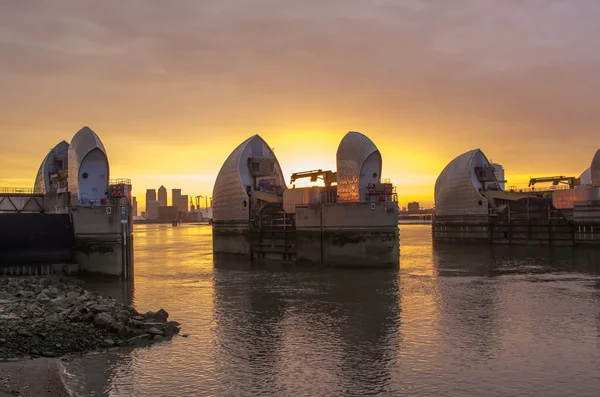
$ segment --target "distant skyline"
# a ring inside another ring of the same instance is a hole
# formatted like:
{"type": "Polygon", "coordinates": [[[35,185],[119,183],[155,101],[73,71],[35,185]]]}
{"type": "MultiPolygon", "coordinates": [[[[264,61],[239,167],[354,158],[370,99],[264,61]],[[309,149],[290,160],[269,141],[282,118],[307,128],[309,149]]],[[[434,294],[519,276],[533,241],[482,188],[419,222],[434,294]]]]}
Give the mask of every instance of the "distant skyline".
{"type": "Polygon", "coordinates": [[[600,98],[600,53],[596,38],[600,33],[600,2],[593,0],[371,0],[306,0],[301,2],[221,0],[217,2],[140,0],[121,1],[23,0],[0,2],[0,75],[2,116],[0,120],[0,186],[32,186],[36,171],[49,149],[87,124],[103,139],[110,161],[111,177],[131,177],[136,197],[143,197],[147,188],[175,186],[192,195],[212,195],[212,186],[223,161],[240,142],[258,132],[275,150],[288,182],[291,172],[321,168],[334,170],[337,145],[348,130],[364,132],[377,144],[383,156],[383,174],[397,185],[401,207],[413,199],[428,207],[432,204],[435,179],[448,162],[465,151],[480,147],[489,158],[504,165],[509,185],[526,185],[530,176],[562,175],[577,176],[587,168],[599,144],[600,114],[595,110],[600,98]]]}

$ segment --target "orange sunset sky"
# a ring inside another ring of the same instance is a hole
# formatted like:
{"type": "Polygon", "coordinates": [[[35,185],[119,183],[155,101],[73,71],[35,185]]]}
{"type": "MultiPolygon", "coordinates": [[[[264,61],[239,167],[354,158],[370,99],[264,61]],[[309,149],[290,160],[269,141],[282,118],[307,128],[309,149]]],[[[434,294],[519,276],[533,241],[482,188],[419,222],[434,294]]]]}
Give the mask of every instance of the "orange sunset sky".
{"type": "Polygon", "coordinates": [[[146,188],[160,187],[180,188],[188,195],[211,195],[214,180],[226,156],[244,139],[258,132],[274,149],[289,181],[290,172],[319,168],[334,169],[337,144],[348,130],[365,132],[378,146],[383,156],[383,174],[397,185],[401,206],[412,199],[431,206],[435,179],[446,164],[458,154],[477,147],[505,167],[509,185],[526,185],[530,176],[580,175],[599,147],[600,104],[600,3],[596,0],[234,0],[127,0],[0,1],[0,186],[31,186],[41,161],[50,148],[86,124],[100,135],[108,152],[112,177],[131,177],[142,210],[146,188]]]}

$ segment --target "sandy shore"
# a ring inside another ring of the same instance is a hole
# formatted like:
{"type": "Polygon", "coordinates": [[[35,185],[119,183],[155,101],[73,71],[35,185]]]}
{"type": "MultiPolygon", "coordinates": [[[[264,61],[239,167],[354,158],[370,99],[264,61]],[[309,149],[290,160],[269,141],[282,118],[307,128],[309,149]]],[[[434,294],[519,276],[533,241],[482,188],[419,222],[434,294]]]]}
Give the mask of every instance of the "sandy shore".
{"type": "Polygon", "coordinates": [[[0,397],[9,396],[34,397],[48,396],[57,397],[68,397],[68,394],[64,387],[60,377],[59,368],[59,359],[39,358],[38,359],[17,361],[15,362],[0,362],[0,397]]]}

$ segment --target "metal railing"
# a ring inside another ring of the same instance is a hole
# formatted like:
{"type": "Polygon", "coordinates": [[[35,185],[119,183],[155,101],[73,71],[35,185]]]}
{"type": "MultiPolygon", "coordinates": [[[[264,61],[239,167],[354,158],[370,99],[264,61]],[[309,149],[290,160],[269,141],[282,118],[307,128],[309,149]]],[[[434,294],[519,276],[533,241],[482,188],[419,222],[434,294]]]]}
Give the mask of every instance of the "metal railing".
{"type": "Polygon", "coordinates": [[[127,178],[118,178],[114,179],[110,179],[109,184],[112,185],[120,184],[131,185],[131,179],[127,178]]]}
{"type": "Polygon", "coordinates": [[[0,193],[3,194],[33,194],[35,189],[31,188],[19,187],[0,187],[0,193]]]}
{"type": "Polygon", "coordinates": [[[545,192],[559,190],[567,190],[572,188],[568,185],[561,184],[563,185],[555,185],[537,188],[529,188],[531,187],[523,188],[519,188],[512,186],[505,190],[505,191],[510,192],[522,193],[537,192],[545,192]]]}

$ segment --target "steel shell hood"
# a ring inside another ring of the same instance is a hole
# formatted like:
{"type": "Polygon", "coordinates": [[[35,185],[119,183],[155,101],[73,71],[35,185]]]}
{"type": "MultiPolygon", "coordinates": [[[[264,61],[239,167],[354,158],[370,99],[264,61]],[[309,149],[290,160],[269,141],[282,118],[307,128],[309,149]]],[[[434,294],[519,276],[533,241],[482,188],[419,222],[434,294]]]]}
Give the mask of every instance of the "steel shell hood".
{"type": "Polygon", "coordinates": [[[586,170],[581,173],[579,177],[580,183],[580,185],[591,185],[591,168],[587,168],[586,170]]]}
{"type": "MultiPolygon", "coordinates": [[[[104,157],[106,164],[101,171],[106,173],[100,175],[107,186],[109,178],[108,171],[108,163],[106,151],[102,142],[95,132],[86,126],[79,130],[73,137],[70,144],[68,152],[68,183],[69,191],[72,195],[79,194],[79,187],[81,180],[79,175],[81,166],[85,158],[93,152],[101,152],[101,157],[104,157]]],[[[105,192],[98,192],[100,196],[105,192]]]]}
{"type": "Polygon", "coordinates": [[[598,150],[597,150],[592,160],[590,168],[591,170],[591,184],[594,186],[600,186],[600,149],[598,150]]]}
{"type": "Polygon", "coordinates": [[[380,181],[382,162],[380,153],[377,147],[368,137],[361,133],[351,131],[346,134],[340,143],[336,154],[338,193],[338,200],[341,202],[357,202],[361,201],[361,174],[365,165],[369,159],[370,167],[374,172],[368,174],[375,175],[376,182],[380,181]]]}
{"type": "Polygon", "coordinates": [[[248,222],[249,218],[250,202],[247,192],[247,188],[254,185],[253,180],[248,167],[248,159],[258,157],[273,158],[275,163],[278,181],[282,187],[286,187],[279,163],[274,153],[266,142],[258,135],[254,135],[243,142],[231,153],[225,161],[220,170],[214,184],[212,200],[213,210],[213,220],[215,223],[224,222],[248,222]]]}
{"type": "Polygon", "coordinates": [[[49,152],[44,158],[38,170],[34,184],[34,192],[44,194],[50,190],[50,186],[49,173],[53,171],[54,157],[58,156],[67,158],[68,154],[69,144],[63,140],[54,147],[49,152]]]}
{"type": "Polygon", "coordinates": [[[478,166],[489,166],[489,162],[483,152],[479,149],[475,149],[458,156],[447,165],[436,180],[434,196],[435,202],[435,211],[437,216],[460,215],[484,215],[488,214],[488,200],[484,197],[479,192],[483,187],[476,177],[474,168],[478,166]]]}

